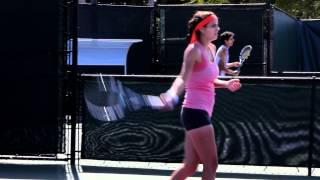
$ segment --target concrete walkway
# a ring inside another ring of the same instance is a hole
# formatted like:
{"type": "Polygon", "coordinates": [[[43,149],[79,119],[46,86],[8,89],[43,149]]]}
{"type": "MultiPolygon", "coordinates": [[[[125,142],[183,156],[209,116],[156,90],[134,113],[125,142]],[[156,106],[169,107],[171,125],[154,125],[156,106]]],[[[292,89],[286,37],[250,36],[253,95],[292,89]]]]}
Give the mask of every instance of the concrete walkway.
{"type": "MultiPolygon", "coordinates": [[[[15,179],[28,180],[32,179],[55,180],[129,180],[167,180],[172,172],[179,164],[152,163],[130,162],[113,162],[99,161],[93,165],[90,163],[80,163],[80,165],[75,166],[71,166],[64,162],[21,161],[12,162],[10,161],[0,161],[0,179],[15,179]]],[[[310,177],[305,176],[307,171],[305,169],[289,168],[284,168],[278,167],[274,169],[270,167],[256,167],[240,166],[220,165],[218,171],[217,180],[243,180],[245,179],[256,180],[311,180],[320,179],[320,176],[310,177]],[[263,173],[258,171],[263,170],[263,173]]],[[[201,173],[197,172],[194,176],[187,180],[201,180],[201,173]]],[[[313,174],[317,174],[315,170],[313,174]]]]}

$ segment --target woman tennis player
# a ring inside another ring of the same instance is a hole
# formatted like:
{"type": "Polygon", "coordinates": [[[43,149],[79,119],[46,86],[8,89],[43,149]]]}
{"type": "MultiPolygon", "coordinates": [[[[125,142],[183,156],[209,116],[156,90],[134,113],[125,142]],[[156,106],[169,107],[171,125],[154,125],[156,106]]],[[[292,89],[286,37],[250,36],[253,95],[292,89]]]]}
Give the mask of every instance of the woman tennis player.
{"type": "Polygon", "coordinates": [[[234,37],[234,33],[229,31],[225,31],[220,35],[220,39],[222,43],[222,44],[218,49],[216,55],[215,60],[218,65],[220,71],[219,75],[221,76],[225,76],[226,74],[231,75],[239,75],[239,71],[233,70],[230,68],[235,67],[239,67],[241,62],[237,61],[230,63],[229,60],[229,47],[230,49],[233,45],[235,40],[234,37]]]}
{"type": "Polygon", "coordinates": [[[175,170],[171,176],[171,180],[182,180],[192,175],[196,170],[199,163],[203,164],[202,180],[211,180],[215,179],[216,171],[218,165],[217,150],[215,140],[215,135],[211,120],[212,113],[215,102],[215,88],[226,88],[232,91],[238,90],[241,86],[240,81],[236,79],[225,81],[217,79],[219,70],[214,58],[215,57],[216,47],[211,42],[217,39],[219,30],[218,18],[213,12],[207,11],[197,11],[188,23],[189,31],[190,32],[187,38],[189,43],[184,52],[183,63],[179,76],[175,79],[169,90],[165,93],[161,94],[161,98],[165,103],[167,109],[172,109],[177,102],[178,97],[185,89],[185,95],[181,112],[181,121],[186,131],[184,153],[184,158],[182,166],[175,170]]]}

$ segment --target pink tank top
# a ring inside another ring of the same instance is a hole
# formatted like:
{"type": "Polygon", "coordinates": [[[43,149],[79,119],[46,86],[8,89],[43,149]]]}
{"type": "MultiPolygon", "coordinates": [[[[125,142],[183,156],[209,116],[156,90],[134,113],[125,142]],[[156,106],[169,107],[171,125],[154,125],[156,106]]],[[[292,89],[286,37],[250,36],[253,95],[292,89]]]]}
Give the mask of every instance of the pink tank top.
{"type": "MultiPolygon", "coordinates": [[[[213,107],[215,103],[215,88],[213,83],[214,79],[216,79],[218,75],[219,71],[218,67],[216,63],[209,60],[204,55],[205,51],[202,45],[198,44],[191,44],[200,48],[201,52],[201,62],[194,64],[191,74],[186,83],[185,88],[186,91],[185,94],[183,105],[182,107],[205,110],[211,118],[213,110],[213,107]]],[[[215,48],[214,50],[211,44],[209,46],[213,59],[215,56],[215,48]]]]}

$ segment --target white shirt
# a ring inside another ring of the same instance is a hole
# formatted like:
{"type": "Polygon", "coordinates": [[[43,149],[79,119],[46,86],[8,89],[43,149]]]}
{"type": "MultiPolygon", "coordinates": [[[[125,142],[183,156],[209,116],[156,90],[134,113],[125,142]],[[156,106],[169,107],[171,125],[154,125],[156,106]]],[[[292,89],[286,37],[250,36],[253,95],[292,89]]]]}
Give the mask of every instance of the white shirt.
{"type": "MultiPolygon", "coordinates": [[[[224,45],[221,45],[218,49],[216,55],[215,60],[218,66],[221,59],[221,57],[219,56],[224,49],[226,51],[225,62],[225,66],[228,62],[229,64],[229,47],[224,45]]],[[[225,71],[223,70],[219,70],[219,76],[225,76],[225,71]]]]}

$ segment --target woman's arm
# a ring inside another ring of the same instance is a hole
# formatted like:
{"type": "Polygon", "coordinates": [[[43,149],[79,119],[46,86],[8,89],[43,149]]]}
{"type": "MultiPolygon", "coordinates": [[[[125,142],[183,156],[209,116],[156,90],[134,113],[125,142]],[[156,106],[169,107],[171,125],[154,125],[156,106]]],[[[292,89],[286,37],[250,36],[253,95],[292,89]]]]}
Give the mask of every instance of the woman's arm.
{"type": "Polygon", "coordinates": [[[221,58],[220,59],[218,66],[220,71],[222,70],[227,71],[225,60],[226,54],[227,53],[225,49],[223,49],[219,52],[218,53],[217,55],[221,58]]]}
{"type": "Polygon", "coordinates": [[[177,102],[174,102],[178,100],[178,96],[179,96],[184,92],[185,84],[185,83],[188,79],[192,71],[193,65],[199,61],[201,57],[201,52],[197,47],[193,45],[194,46],[188,46],[185,51],[184,53],[183,62],[180,73],[177,78],[176,78],[167,92],[160,95],[161,99],[166,103],[165,105],[170,109],[174,108],[172,106],[177,102]]]}
{"type": "Polygon", "coordinates": [[[239,75],[240,72],[235,70],[229,69],[227,68],[225,71],[225,73],[231,75],[235,76],[239,75]]]}
{"type": "Polygon", "coordinates": [[[217,77],[213,82],[216,89],[217,88],[227,88],[227,81],[218,79],[217,77]]]}
{"type": "Polygon", "coordinates": [[[183,63],[181,69],[181,70],[178,76],[174,81],[169,90],[173,92],[177,95],[179,96],[180,95],[183,93],[185,87],[185,83],[189,77],[192,71],[193,65],[199,60],[201,56],[201,52],[200,51],[197,47],[193,46],[194,47],[189,47],[185,50],[183,63]]]}
{"type": "Polygon", "coordinates": [[[218,63],[219,71],[225,71],[226,74],[233,75],[239,75],[239,72],[237,71],[235,71],[231,69],[228,68],[233,67],[237,67],[241,64],[238,62],[228,63],[227,64],[225,59],[227,51],[224,49],[222,49],[218,54],[218,55],[220,58],[219,65],[218,63]]]}
{"type": "Polygon", "coordinates": [[[225,53],[227,53],[225,49],[224,49],[220,52],[222,53],[217,55],[219,55],[221,59],[218,65],[219,67],[219,71],[224,70],[226,74],[233,75],[239,75],[239,72],[231,69],[229,68],[234,67],[238,67],[240,66],[240,62],[225,63],[225,55],[226,57],[225,53]]]}
{"type": "Polygon", "coordinates": [[[236,62],[228,63],[226,65],[227,68],[235,67],[239,67],[241,65],[239,61],[234,61],[236,62]]]}
{"type": "Polygon", "coordinates": [[[226,88],[233,92],[236,91],[241,88],[241,84],[239,79],[232,79],[225,81],[226,80],[221,80],[216,78],[213,82],[215,86],[215,88],[226,88]]]}

